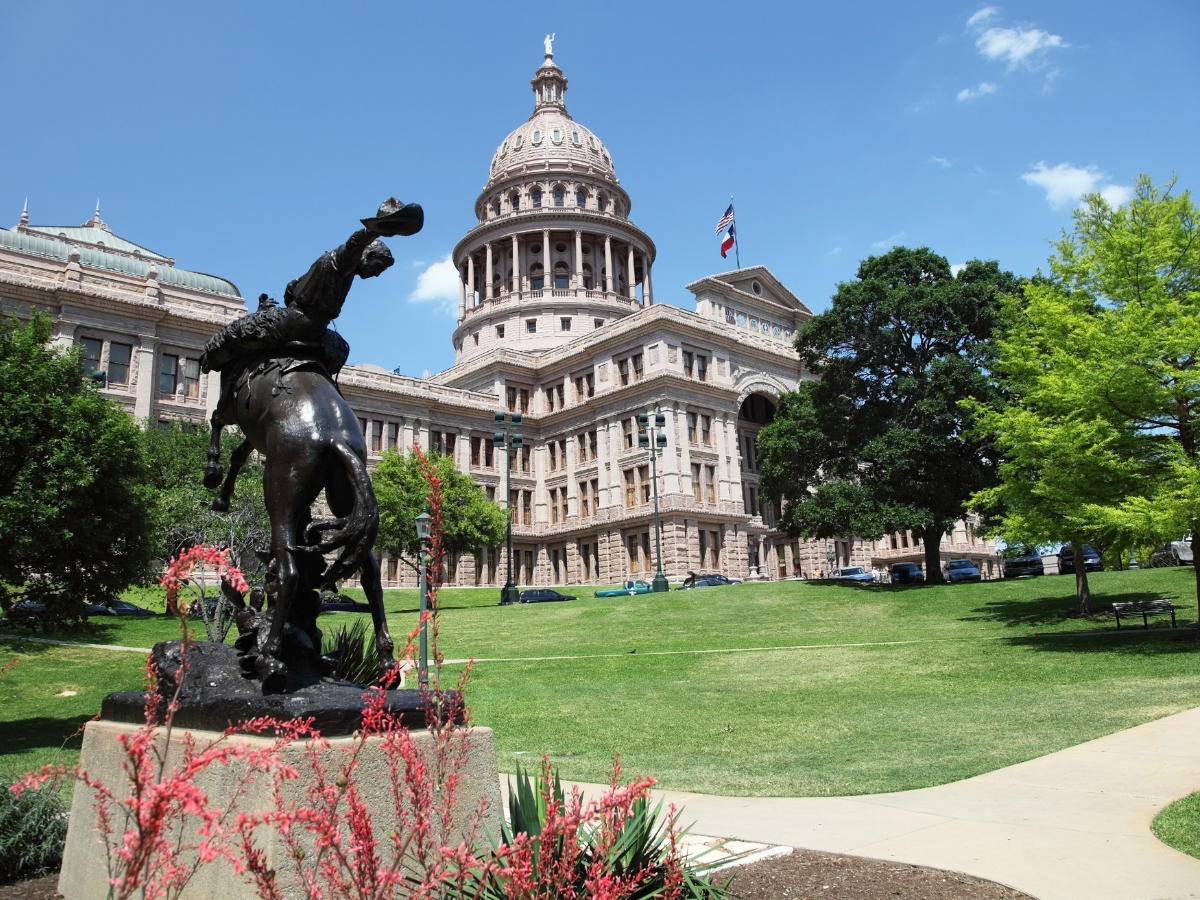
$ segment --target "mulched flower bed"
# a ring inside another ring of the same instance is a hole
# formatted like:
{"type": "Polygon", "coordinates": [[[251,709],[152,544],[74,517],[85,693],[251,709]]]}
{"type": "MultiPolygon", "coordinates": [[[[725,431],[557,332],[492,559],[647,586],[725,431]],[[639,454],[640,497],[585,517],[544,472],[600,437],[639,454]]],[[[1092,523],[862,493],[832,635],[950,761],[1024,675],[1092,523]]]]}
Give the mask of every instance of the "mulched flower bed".
{"type": "Polygon", "coordinates": [[[775,857],[724,872],[717,876],[734,874],[729,900],[807,900],[814,898],[849,900],[1035,900],[1029,895],[995,883],[948,871],[899,863],[797,849],[791,855],[775,857]]]}
{"type": "MultiPolygon", "coordinates": [[[[1002,900],[1035,900],[1028,895],[995,883],[956,873],[925,867],[803,850],[796,850],[788,856],[775,857],[718,874],[719,879],[734,874],[729,900],[807,900],[811,898],[850,900],[1002,900]]],[[[56,900],[58,875],[0,886],[0,900],[56,900]]]]}

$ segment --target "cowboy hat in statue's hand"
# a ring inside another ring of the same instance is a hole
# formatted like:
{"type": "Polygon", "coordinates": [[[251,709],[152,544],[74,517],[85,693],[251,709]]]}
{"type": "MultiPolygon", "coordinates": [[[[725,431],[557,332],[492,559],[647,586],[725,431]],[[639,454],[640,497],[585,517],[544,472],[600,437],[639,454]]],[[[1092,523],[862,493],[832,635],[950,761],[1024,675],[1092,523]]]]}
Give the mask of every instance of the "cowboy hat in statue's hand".
{"type": "Polygon", "coordinates": [[[364,227],[372,233],[387,237],[412,235],[420,231],[423,225],[423,210],[419,204],[403,204],[394,198],[388,198],[380,206],[376,217],[361,220],[364,227]]]}

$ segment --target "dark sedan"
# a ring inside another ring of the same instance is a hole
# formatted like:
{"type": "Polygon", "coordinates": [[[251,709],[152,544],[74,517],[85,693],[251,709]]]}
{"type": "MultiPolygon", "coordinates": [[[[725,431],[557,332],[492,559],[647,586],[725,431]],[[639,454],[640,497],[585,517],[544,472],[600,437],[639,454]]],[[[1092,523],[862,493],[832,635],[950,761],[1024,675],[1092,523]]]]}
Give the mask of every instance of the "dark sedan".
{"type": "Polygon", "coordinates": [[[703,574],[697,575],[691,572],[689,576],[679,588],[679,590],[718,586],[735,585],[743,583],[739,580],[731,579],[721,574],[703,574]]]}
{"type": "Polygon", "coordinates": [[[917,564],[910,562],[894,564],[891,568],[890,574],[891,584],[925,584],[924,573],[917,564]]]}
{"type": "MultiPolygon", "coordinates": [[[[1075,574],[1075,561],[1073,549],[1070,545],[1063,545],[1058,554],[1059,574],[1075,574]]],[[[1103,566],[1099,553],[1089,545],[1082,545],[1085,572],[1102,572],[1103,566]]]]}
{"type": "Polygon", "coordinates": [[[1005,559],[1003,563],[1003,578],[1012,578],[1042,576],[1044,572],[1044,565],[1040,554],[1033,552],[1005,559]]]}
{"type": "Polygon", "coordinates": [[[948,580],[952,584],[981,581],[981,573],[977,566],[969,559],[956,559],[950,561],[947,567],[948,580]]]}
{"type": "Polygon", "coordinates": [[[524,603],[553,602],[577,600],[575,596],[561,594],[557,591],[552,589],[530,589],[520,593],[519,602],[524,603]]]}
{"type": "Polygon", "coordinates": [[[154,611],[143,608],[127,601],[116,600],[106,604],[85,604],[86,613],[91,616],[151,617],[157,615],[154,611]]]}

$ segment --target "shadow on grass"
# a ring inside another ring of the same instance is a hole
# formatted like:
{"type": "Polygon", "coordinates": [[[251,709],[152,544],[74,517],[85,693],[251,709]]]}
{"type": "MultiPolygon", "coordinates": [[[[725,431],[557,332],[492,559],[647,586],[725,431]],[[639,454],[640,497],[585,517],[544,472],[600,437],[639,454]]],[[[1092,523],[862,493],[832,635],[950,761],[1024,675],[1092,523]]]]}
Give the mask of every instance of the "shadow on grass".
{"type": "MultiPolygon", "coordinates": [[[[1086,653],[1101,653],[1127,657],[1157,657],[1180,654],[1200,654],[1200,641],[1196,640],[1197,631],[1193,623],[1185,623],[1174,629],[1146,631],[1140,627],[1127,629],[1095,632],[1090,634],[1069,636],[1037,635],[1008,638],[1005,643],[1015,647],[1027,647],[1044,652],[1077,654],[1086,653]]],[[[1152,620],[1151,629],[1156,627],[1152,620]]]]}
{"type": "MultiPolygon", "coordinates": [[[[1011,627],[1034,627],[1066,622],[1074,618],[1075,600],[1073,593],[1069,596],[1058,595],[1031,599],[1005,599],[993,601],[971,611],[977,615],[963,617],[960,621],[976,621],[999,622],[1011,627]]],[[[1113,593],[1092,594],[1092,605],[1099,618],[1111,615],[1111,607],[1113,602],[1129,602],[1162,599],[1163,593],[1154,591],[1130,591],[1117,594],[1113,593]]],[[[1189,606],[1175,602],[1177,613],[1188,610],[1189,606]]]]}
{"type": "Polygon", "coordinates": [[[66,747],[78,750],[81,745],[82,735],[79,730],[94,717],[86,715],[61,718],[37,717],[8,721],[0,731],[0,758],[9,755],[49,749],[55,750],[66,747]]]}

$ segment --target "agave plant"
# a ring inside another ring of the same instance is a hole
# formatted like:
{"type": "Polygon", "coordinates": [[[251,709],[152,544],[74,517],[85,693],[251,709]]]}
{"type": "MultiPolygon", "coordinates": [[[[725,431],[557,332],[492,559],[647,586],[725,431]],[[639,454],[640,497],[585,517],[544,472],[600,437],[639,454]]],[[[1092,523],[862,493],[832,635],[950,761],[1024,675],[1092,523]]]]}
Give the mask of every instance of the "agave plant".
{"type": "Polygon", "coordinates": [[[325,633],[322,640],[322,656],[334,665],[333,675],[356,684],[372,684],[377,678],[379,660],[374,640],[369,638],[367,631],[367,620],[359,618],[349,625],[343,624],[335,631],[325,633]]]}

